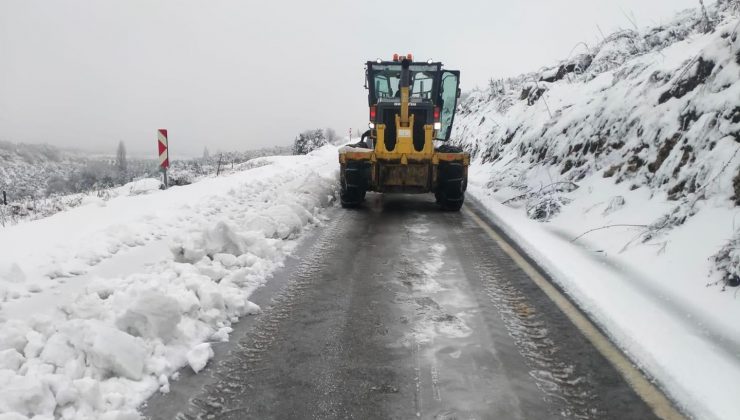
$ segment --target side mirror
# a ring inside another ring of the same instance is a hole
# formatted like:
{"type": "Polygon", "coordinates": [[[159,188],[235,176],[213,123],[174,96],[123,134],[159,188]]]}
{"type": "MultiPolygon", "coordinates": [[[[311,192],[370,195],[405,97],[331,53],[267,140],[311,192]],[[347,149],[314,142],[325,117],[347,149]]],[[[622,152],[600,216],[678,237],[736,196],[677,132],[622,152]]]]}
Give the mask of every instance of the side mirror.
{"type": "Polygon", "coordinates": [[[457,92],[457,98],[460,98],[461,96],[461,88],[458,87],[457,92]]]}

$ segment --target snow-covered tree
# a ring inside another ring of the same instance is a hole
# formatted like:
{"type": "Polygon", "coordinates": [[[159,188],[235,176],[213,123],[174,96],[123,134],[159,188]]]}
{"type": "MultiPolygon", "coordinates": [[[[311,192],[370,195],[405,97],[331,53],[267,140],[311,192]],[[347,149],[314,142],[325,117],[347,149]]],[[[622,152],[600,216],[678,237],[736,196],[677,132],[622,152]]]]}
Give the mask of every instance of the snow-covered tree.
{"type": "Polygon", "coordinates": [[[302,133],[295,139],[293,147],[293,155],[304,155],[327,144],[327,140],[324,134],[324,131],[320,129],[308,130],[302,133]]]}
{"type": "Polygon", "coordinates": [[[207,161],[210,159],[210,155],[209,151],[207,147],[205,147],[203,151],[202,159],[203,161],[207,161]]]}

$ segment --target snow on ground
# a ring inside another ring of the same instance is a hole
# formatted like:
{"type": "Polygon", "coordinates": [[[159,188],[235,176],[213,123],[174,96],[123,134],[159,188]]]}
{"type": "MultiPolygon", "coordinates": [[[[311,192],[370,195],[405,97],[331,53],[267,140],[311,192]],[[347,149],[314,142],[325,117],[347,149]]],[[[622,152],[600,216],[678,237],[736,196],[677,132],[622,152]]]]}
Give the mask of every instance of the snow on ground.
{"type": "Polygon", "coordinates": [[[697,418],[740,419],[734,388],[740,381],[740,306],[737,289],[729,286],[740,271],[740,218],[740,144],[740,43],[736,8],[709,9],[717,29],[704,34],[701,13],[685,12],[669,24],[640,33],[625,31],[614,35],[576,59],[565,60],[557,69],[492,83],[488,91],[475,91],[462,101],[453,139],[473,153],[468,194],[480,201],[496,222],[548,271],[555,280],[643,370],[653,377],[685,411],[697,418]]]}
{"type": "Polygon", "coordinates": [[[191,185],[159,191],[154,182],[142,181],[109,201],[94,201],[44,219],[6,228],[0,231],[0,388],[0,415],[18,414],[13,418],[120,419],[139,418],[136,409],[152,392],[169,390],[169,381],[183,365],[199,372],[213,355],[209,342],[228,340],[232,321],[260,310],[247,299],[285,259],[306,227],[320,222],[320,209],[332,203],[336,185],[336,147],[326,147],[307,156],[261,158],[261,164],[225,177],[207,179],[191,185]]]}

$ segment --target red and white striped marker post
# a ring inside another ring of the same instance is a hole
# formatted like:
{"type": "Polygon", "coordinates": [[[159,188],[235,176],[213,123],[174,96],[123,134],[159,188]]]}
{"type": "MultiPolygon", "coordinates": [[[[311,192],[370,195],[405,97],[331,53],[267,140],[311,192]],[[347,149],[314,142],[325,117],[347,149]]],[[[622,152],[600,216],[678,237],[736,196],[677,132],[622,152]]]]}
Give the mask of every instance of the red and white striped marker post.
{"type": "Polygon", "coordinates": [[[160,169],[163,174],[163,182],[165,189],[168,188],[168,184],[167,169],[169,168],[168,143],[168,134],[166,129],[158,129],[158,143],[159,159],[160,169]]]}

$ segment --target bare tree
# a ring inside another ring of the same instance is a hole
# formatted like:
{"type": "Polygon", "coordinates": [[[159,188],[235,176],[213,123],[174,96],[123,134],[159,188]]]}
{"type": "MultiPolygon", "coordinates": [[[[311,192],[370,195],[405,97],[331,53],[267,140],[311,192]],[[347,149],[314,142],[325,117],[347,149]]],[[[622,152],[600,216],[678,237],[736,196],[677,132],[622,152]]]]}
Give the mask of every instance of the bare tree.
{"type": "Polygon", "coordinates": [[[126,149],[123,141],[120,141],[117,149],[115,165],[121,175],[125,176],[127,169],[126,149]]]}
{"type": "Polygon", "coordinates": [[[709,16],[703,0],[699,0],[700,6],[701,6],[702,16],[702,20],[703,32],[707,33],[711,32],[714,28],[714,25],[712,21],[709,16]]]}

